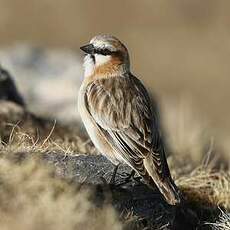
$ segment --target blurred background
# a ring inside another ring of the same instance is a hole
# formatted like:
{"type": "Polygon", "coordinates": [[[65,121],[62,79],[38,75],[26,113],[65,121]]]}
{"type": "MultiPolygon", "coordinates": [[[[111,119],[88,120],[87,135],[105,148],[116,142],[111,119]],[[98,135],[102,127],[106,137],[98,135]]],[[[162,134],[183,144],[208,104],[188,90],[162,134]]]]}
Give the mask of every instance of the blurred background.
{"type": "Polygon", "coordinates": [[[3,66],[10,70],[27,102],[28,106],[31,110],[68,120],[77,119],[77,110],[76,103],[77,93],[82,77],[82,60],[83,56],[78,47],[88,42],[96,34],[111,34],[116,36],[126,44],[130,51],[132,72],[143,80],[146,85],[159,99],[162,107],[169,105],[173,107],[181,103],[193,108],[190,116],[195,119],[195,110],[204,122],[208,123],[215,134],[228,136],[230,127],[229,119],[230,115],[230,64],[230,2],[226,0],[121,0],[112,1],[100,0],[95,1],[85,0],[31,0],[27,1],[13,0],[0,0],[0,61],[3,66]]]}

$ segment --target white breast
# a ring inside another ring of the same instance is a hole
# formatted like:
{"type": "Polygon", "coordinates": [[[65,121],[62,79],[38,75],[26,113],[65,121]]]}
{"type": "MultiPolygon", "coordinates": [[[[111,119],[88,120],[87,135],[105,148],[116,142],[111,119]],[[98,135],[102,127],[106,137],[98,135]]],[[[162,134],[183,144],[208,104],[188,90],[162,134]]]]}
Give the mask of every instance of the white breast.
{"type": "Polygon", "coordinates": [[[96,148],[111,161],[115,164],[118,164],[119,162],[116,157],[116,154],[114,154],[114,151],[111,145],[109,144],[104,135],[100,130],[97,125],[90,113],[88,111],[85,102],[85,86],[82,85],[79,92],[78,99],[78,109],[83,122],[88,134],[90,137],[96,148]]]}

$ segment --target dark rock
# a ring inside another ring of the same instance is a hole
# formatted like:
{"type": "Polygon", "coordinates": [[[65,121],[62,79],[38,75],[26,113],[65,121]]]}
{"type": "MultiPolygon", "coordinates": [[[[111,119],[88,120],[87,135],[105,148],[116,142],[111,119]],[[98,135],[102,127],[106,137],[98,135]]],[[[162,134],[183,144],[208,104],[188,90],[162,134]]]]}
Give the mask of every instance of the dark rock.
{"type": "Polygon", "coordinates": [[[109,182],[113,174],[114,168],[111,162],[101,155],[96,156],[82,155],[68,155],[64,156],[56,153],[49,153],[44,155],[45,160],[55,165],[57,174],[62,177],[68,178],[75,182],[84,184],[85,185],[89,185],[95,189],[94,197],[93,200],[99,205],[105,202],[110,202],[115,207],[122,217],[126,217],[132,212],[132,216],[136,217],[139,224],[141,223],[141,228],[152,229],[186,229],[195,229],[196,223],[196,219],[193,212],[184,207],[174,207],[167,204],[162,197],[157,188],[154,190],[150,189],[144,184],[141,181],[137,176],[132,179],[130,179],[128,183],[122,184],[127,176],[131,171],[130,167],[123,165],[120,166],[116,175],[116,181],[115,185],[109,185],[109,182]],[[104,182],[105,179],[107,183],[104,182]]]}
{"type": "Polygon", "coordinates": [[[25,103],[22,97],[18,91],[16,87],[15,83],[13,79],[8,71],[4,69],[0,66],[0,100],[12,101],[13,102],[24,107],[25,107],[25,103]]]}

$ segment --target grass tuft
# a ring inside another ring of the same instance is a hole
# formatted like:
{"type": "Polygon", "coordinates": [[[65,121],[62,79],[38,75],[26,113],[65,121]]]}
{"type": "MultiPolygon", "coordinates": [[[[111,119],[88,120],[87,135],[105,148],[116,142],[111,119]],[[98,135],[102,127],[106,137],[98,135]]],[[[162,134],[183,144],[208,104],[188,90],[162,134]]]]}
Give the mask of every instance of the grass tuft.
{"type": "Polygon", "coordinates": [[[230,213],[227,213],[220,209],[221,213],[220,212],[219,219],[214,223],[208,223],[206,224],[210,225],[213,230],[230,230],[230,213]]]}
{"type": "Polygon", "coordinates": [[[99,209],[90,202],[90,191],[85,188],[80,188],[76,185],[71,184],[64,180],[56,178],[53,170],[40,162],[35,158],[28,159],[19,164],[5,158],[0,158],[0,216],[1,214],[0,225],[2,230],[16,229],[21,230],[28,230],[33,229],[40,230],[44,229],[49,230],[61,230],[66,229],[70,230],[93,229],[97,230],[102,229],[121,230],[121,225],[113,208],[107,205],[99,209]]]}

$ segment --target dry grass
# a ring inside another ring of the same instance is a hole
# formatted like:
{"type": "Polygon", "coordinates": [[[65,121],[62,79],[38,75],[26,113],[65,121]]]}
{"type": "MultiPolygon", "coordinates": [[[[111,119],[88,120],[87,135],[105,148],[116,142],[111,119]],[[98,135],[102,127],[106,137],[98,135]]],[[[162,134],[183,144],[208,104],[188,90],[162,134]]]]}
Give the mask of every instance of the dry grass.
{"type": "Polygon", "coordinates": [[[214,223],[206,223],[211,226],[213,230],[230,230],[230,213],[226,213],[222,210],[221,209],[221,213],[218,220],[214,223]]]}
{"type": "Polygon", "coordinates": [[[226,209],[230,210],[230,172],[213,170],[208,167],[199,167],[191,172],[190,174],[179,177],[176,181],[177,185],[179,186],[185,197],[189,202],[194,202],[208,206],[215,207],[220,206],[226,209]]]}
{"type": "Polygon", "coordinates": [[[22,108],[18,106],[13,103],[7,102],[0,102],[0,149],[2,148],[9,152],[21,152],[19,151],[28,152],[41,152],[56,151],[64,153],[62,154],[90,153],[94,153],[95,149],[92,145],[85,133],[79,129],[79,124],[64,125],[59,123],[54,120],[48,119],[43,119],[36,116],[26,111],[22,108]]]}
{"type": "MultiPolygon", "coordinates": [[[[70,230],[85,229],[103,229],[120,230],[121,226],[118,221],[115,211],[111,207],[107,206],[101,208],[97,208],[89,201],[90,191],[86,189],[79,189],[76,185],[72,185],[65,181],[55,178],[53,170],[44,165],[39,161],[33,158],[27,160],[20,164],[18,164],[2,156],[0,160],[0,179],[1,183],[0,190],[0,225],[2,230],[18,229],[21,230],[38,230],[42,229],[51,230],[66,229],[70,230]]],[[[1,152],[1,155],[6,153],[1,152]]]]}
{"type": "Polygon", "coordinates": [[[0,144],[0,149],[2,148],[8,152],[38,152],[42,153],[47,152],[58,152],[64,155],[69,154],[73,154],[73,155],[82,153],[83,154],[85,153],[90,154],[95,152],[95,148],[94,148],[89,140],[84,138],[79,137],[78,135],[74,136],[67,136],[63,138],[52,137],[56,127],[56,123],[54,122],[53,126],[50,131],[48,135],[43,137],[35,136],[29,134],[18,125],[9,124],[12,130],[10,134],[10,138],[8,142],[0,144]]]}

